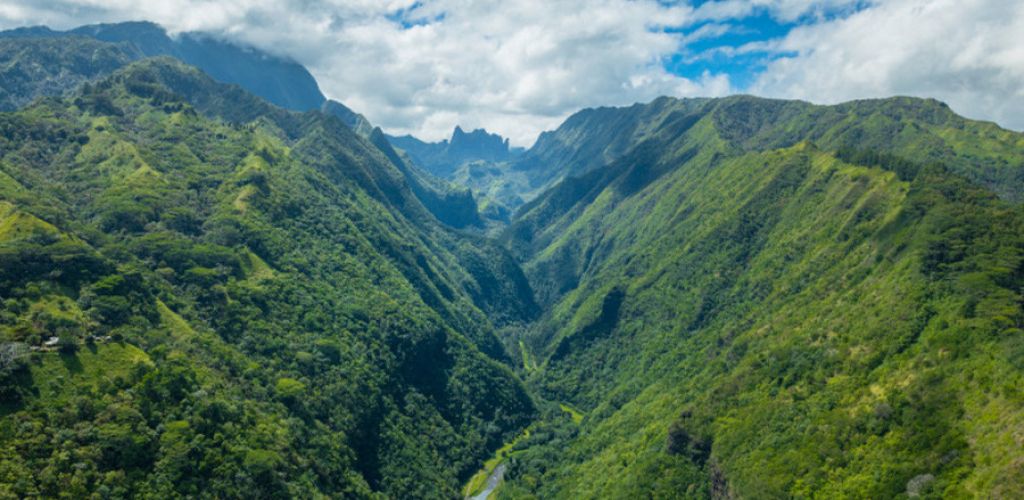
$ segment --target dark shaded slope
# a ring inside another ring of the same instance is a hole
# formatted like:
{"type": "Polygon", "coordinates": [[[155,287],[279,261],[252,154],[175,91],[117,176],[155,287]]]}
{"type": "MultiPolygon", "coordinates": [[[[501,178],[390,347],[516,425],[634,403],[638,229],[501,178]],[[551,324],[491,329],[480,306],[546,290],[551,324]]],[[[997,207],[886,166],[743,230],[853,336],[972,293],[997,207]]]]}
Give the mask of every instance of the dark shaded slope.
{"type": "Polygon", "coordinates": [[[42,96],[63,96],[76,89],[83,83],[109,74],[141,55],[131,46],[107,44],[83,37],[63,38],[33,37],[0,37],[0,93],[0,111],[10,111],[22,107],[42,96]]]}
{"type": "Polygon", "coordinates": [[[88,36],[104,41],[131,43],[147,57],[164,55],[174,57],[203,71],[221,82],[238,84],[254,94],[284,108],[300,111],[319,109],[325,99],[312,75],[298,63],[260,51],[219,40],[209,34],[197,33],[183,33],[174,38],[169,37],[160,26],[146,21],[85,26],[71,30],[70,34],[88,36]]]}
{"type": "Polygon", "coordinates": [[[446,224],[455,228],[465,228],[469,226],[482,226],[483,223],[477,211],[477,206],[471,192],[467,189],[458,189],[450,185],[419,171],[417,167],[408,164],[392,147],[384,133],[378,128],[374,128],[368,139],[383,152],[393,164],[405,174],[413,191],[419,199],[433,215],[446,224]]]}

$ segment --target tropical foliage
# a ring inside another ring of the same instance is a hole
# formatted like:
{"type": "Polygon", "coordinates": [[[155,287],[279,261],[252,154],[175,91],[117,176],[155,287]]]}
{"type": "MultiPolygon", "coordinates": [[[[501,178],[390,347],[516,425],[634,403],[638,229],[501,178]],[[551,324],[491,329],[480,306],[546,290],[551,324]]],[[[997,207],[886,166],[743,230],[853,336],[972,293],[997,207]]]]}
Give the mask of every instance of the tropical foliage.
{"type": "Polygon", "coordinates": [[[506,359],[494,334],[494,324],[528,320],[537,306],[513,294],[526,280],[505,252],[487,241],[457,235],[436,222],[411,193],[401,172],[376,148],[330,116],[283,112],[170,60],[152,60],[130,66],[64,100],[44,100],[19,112],[0,115],[0,253],[3,416],[0,420],[0,496],[84,496],[341,496],[448,497],[490,452],[532,420],[533,404],[520,381],[500,361],[506,359]]]}
{"type": "MultiPolygon", "coordinates": [[[[1016,437],[1024,425],[1022,382],[1024,251],[1024,212],[966,178],[1018,176],[1021,153],[1010,146],[1021,136],[976,122],[942,135],[950,146],[922,156],[920,138],[933,116],[950,114],[937,103],[904,99],[856,104],[789,116],[787,103],[740,97],[708,102],[657,100],[644,110],[625,108],[623,114],[645,116],[645,132],[614,161],[563,182],[523,209],[506,237],[526,262],[527,273],[549,311],[533,330],[518,335],[533,356],[546,360],[530,377],[543,399],[570,402],[586,413],[577,430],[564,417],[533,433],[531,445],[512,461],[505,497],[607,497],[683,496],[892,498],[900,495],[1014,497],[1024,494],[1024,477],[1016,437]],[[831,132],[817,132],[825,115],[849,111],[869,117],[849,124],[865,149],[853,150],[831,132]],[[898,114],[914,140],[872,131],[873,116],[898,114]],[[996,137],[1011,144],[982,145],[996,137]]],[[[1013,199],[1020,185],[1004,184],[998,191],[1013,199]]]]}
{"type": "MultiPolygon", "coordinates": [[[[521,155],[487,133],[462,134],[433,159],[456,155],[441,181],[416,164],[415,141],[404,151],[357,113],[335,102],[305,113],[287,111],[168,57],[138,61],[133,46],[45,33],[21,38],[0,37],[0,106],[17,111],[0,113],[0,498],[257,497],[449,498],[483,490],[492,471],[505,471],[502,498],[1024,497],[1024,403],[1024,135],[958,117],[938,101],[898,98],[823,106],[740,96],[721,99],[661,99],[632,107],[583,110],[521,155]]],[[[151,24],[95,28],[109,38],[153,30],[151,24]]]]}

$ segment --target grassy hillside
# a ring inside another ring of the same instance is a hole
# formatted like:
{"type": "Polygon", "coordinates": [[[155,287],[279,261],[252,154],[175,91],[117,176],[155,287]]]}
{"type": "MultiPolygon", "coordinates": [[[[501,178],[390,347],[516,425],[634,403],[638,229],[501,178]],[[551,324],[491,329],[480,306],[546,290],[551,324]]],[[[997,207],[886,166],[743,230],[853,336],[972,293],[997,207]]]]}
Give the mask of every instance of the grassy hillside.
{"type": "Polygon", "coordinates": [[[303,111],[319,108],[323,114],[335,117],[358,134],[373,141],[401,171],[417,198],[436,218],[453,227],[483,226],[475,202],[467,189],[455,187],[420,171],[395,154],[381,132],[373,138],[374,127],[362,116],[337,102],[324,99],[311,75],[299,65],[256,51],[244,49],[197,34],[185,34],[177,40],[170,39],[160,27],[149,23],[124,23],[83,27],[70,32],[56,32],[44,27],[19,29],[0,32],[0,111],[14,111],[44,97],[63,97],[88,83],[94,82],[133,62],[147,56],[171,54],[211,72],[217,81],[240,84],[211,94],[207,86],[195,83],[195,78],[170,76],[159,83],[184,96],[199,112],[232,122],[246,123],[262,116],[269,116],[292,140],[301,132],[299,115],[271,105],[275,103],[286,108],[303,111]]]}
{"type": "Polygon", "coordinates": [[[740,150],[759,150],[789,147],[807,139],[826,150],[852,149],[899,155],[921,162],[940,161],[958,173],[993,190],[1005,199],[1017,202],[1024,199],[1024,159],[1020,134],[1004,130],[993,124],[968,120],[956,115],[944,104],[937,101],[901,97],[851,102],[832,106],[814,105],[806,102],[760,99],[747,96],[737,96],[723,99],[675,99],[666,97],[624,108],[603,108],[587,109],[573,115],[554,131],[542,133],[534,146],[515,162],[503,168],[467,169],[459,174],[459,180],[514,210],[534,200],[563,180],[582,176],[614,162],[647,140],[686,129],[705,116],[715,124],[717,138],[740,150]]]}
{"type": "MultiPolygon", "coordinates": [[[[578,427],[553,407],[511,463],[501,497],[576,498],[705,497],[771,498],[797,496],[885,498],[913,495],[952,497],[1015,497],[1024,494],[1024,474],[1015,445],[1024,426],[1022,380],[1024,253],[1024,212],[977,184],[990,184],[1007,197],[1019,195],[1019,186],[1002,180],[1020,176],[1020,135],[955,117],[936,102],[900,99],[827,108],[741,97],[705,102],[658,100],[647,110],[623,109],[624,116],[660,116],[655,125],[644,119],[635,144],[606,165],[567,180],[522,209],[507,236],[549,312],[533,329],[509,338],[542,362],[530,381],[544,399],[571,403],[585,414],[578,427]],[[890,134],[894,115],[902,116],[901,134],[890,134]]],[[[591,143],[583,130],[575,144],[591,143]]]]}
{"type": "Polygon", "coordinates": [[[4,398],[0,430],[0,496],[83,496],[90,494],[166,498],[174,496],[332,496],[451,497],[482,459],[530,422],[535,409],[522,384],[501,361],[507,358],[494,335],[494,326],[526,321],[537,313],[520,268],[497,245],[450,232],[425,209],[387,155],[334,118],[315,112],[300,115],[274,108],[234,87],[218,84],[196,70],[167,59],[137,62],[63,100],[45,100],[19,112],[0,114],[0,291],[0,385],[4,398]]]}

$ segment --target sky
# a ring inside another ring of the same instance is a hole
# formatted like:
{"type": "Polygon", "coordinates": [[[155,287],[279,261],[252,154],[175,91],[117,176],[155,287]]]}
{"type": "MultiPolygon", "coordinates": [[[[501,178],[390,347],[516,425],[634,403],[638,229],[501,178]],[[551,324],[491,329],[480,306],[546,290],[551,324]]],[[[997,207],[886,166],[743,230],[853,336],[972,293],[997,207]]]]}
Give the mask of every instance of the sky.
{"type": "Polygon", "coordinates": [[[309,68],[327,96],[343,102],[392,134],[409,133],[430,141],[448,138],[456,124],[468,129],[482,127],[510,138],[514,145],[530,146],[539,132],[556,128],[568,115],[583,108],[645,102],[663,94],[676,97],[719,96],[741,93],[830,104],[854,99],[906,95],[938,98],[966,117],[994,121],[1007,128],[1024,131],[1024,1],[1018,0],[437,0],[0,0],[0,29],[39,24],[61,30],[91,23],[149,19],[173,32],[201,31],[295,59],[309,68]]]}

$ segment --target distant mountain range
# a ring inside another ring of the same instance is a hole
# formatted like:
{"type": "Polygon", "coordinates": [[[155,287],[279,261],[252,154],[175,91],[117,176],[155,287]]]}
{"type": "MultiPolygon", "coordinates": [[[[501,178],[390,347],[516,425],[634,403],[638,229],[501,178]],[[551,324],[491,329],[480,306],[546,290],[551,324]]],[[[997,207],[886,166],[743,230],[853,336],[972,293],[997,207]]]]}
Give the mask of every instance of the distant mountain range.
{"type": "Polygon", "coordinates": [[[35,38],[42,39],[84,37],[120,45],[130,60],[161,55],[170,56],[197,67],[219,81],[237,84],[272,103],[287,109],[302,111],[320,108],[326,100],[313,76],[301,65],[291,60],[271,55],[264,52],[226,42],[204,33],[182,33],[172,39],[161,26],[147,22],[130,22],[126,23],[90,25],[63,32],[43,27],[24,28],[0,32],[0,38],[35,38]]]}
{"type": "Polygon", "coordinates": [[[508,170],[511,163],[524,154],[524,149],[510,147],[509,140],[480,128],[467,133],[457,125],[450,140],[428,143],[409,135],[397,137],[388,135],[389,142],[407,155],[410,162],[439,178],[470,189],[476,198],[480,215],[490,221],[505,225],[510,219],[513,209],[521,203],[517,193],[512,193],[512,188],[501,189],[510,177],[508,170]]]}
{"type": "Polygon", "coordinates": [[[444,178],[451,178],[464,162],[481,161],[492,163],[507,162],[521,155],[524,150],[520,148],[510,148],[508,140],[496,134],[492,134],[483,129],[477,129],[467,133],[461,127],[456,126],[450,140],[432,143],[427,143],[409,135],[397,137],[389,136],[391,143],[404,151],[419,165],[432,174],[444,178]]]}

